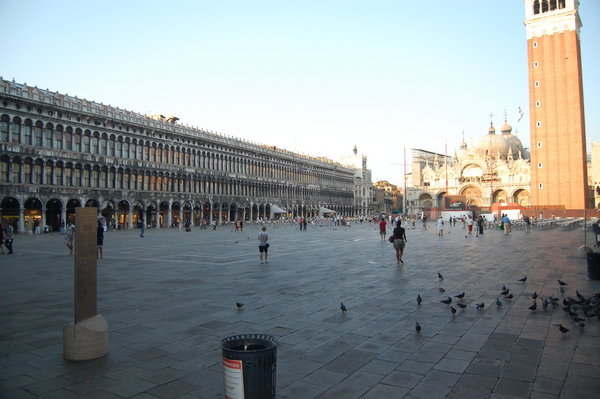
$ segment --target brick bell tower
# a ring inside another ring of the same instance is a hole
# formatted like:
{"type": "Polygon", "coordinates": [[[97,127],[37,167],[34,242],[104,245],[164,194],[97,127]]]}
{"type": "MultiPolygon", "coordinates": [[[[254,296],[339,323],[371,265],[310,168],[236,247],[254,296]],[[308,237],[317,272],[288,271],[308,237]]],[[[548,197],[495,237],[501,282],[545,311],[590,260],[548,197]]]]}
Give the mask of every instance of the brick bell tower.
{"type": "Polygon", "coordinates": [[[578,12],[579,0],[524,0],[528,55],[531,165],[531,205],[563,205],[567,209],[583,209],[588,203],[586,199],[588,191],[583,91],[581,57],[579,34],[581,23],[578,12]]]}

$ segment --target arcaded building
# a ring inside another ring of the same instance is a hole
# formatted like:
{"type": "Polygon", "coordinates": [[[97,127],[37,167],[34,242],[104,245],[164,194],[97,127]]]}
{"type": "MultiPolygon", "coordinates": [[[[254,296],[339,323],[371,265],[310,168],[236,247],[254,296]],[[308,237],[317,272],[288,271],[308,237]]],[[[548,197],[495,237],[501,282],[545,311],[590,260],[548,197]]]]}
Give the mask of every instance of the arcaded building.
{"type": "Polygon", "coordinates": [[[152,117],[87,100],[0,79],[0,218],[22,231],[30,229],[36,220],[54,230],[74,219],[75,207],[92,206],[99,208],[99,215],[122,228],[129,228],[144,220],[149,227],[165,227],[180,223],[196,225],[214,220],[220,223],[241,219],[246,221],[265,220],[284,217],[315,217],[324,209],[342,216],[354,216],[354,170],[329,160],[311,157],[179,124],[176,118],[152,117]]]}

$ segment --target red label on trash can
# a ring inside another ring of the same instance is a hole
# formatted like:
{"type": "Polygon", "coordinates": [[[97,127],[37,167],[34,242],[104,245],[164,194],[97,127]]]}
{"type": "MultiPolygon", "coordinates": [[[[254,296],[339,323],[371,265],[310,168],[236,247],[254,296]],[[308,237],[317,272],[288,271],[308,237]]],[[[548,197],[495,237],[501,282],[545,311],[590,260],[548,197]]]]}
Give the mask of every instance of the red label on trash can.
{"type": "Polygon", "coordinates": [[[243,368],[242,361],[223,358],[225,389],[225,399],[244,399],[243,368]]]}

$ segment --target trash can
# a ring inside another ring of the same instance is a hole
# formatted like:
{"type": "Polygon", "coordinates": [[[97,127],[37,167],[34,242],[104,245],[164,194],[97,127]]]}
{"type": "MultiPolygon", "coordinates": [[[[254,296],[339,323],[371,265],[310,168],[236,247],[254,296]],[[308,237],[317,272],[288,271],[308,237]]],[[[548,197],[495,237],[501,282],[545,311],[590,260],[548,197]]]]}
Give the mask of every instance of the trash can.
{"type": "Polygon", "coordinates": [[[596,252],[588,252],[587,255],[588,278],[594,280],[600,280],[600,253],[596,252]]]}
{"type": "Polygon", "coordinates": [[[245,334],[228,337],[221,341],[224,371],[225,393],[225,399],[275,399],[276,393],[276,355],[278,340],[272,336],[260,334],[245,334]]]}

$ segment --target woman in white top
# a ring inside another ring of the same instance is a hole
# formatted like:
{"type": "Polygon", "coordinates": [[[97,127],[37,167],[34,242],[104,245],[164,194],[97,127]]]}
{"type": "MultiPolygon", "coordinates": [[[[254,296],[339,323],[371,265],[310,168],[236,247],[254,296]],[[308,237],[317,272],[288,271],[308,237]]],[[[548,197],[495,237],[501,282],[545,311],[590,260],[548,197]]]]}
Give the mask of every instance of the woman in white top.
{"type": "Polygon", "coordinates": [[[442,217],[441,214],[437,220],[437,224],[438,236],[443,236],[444,222],[442,217]]]}

